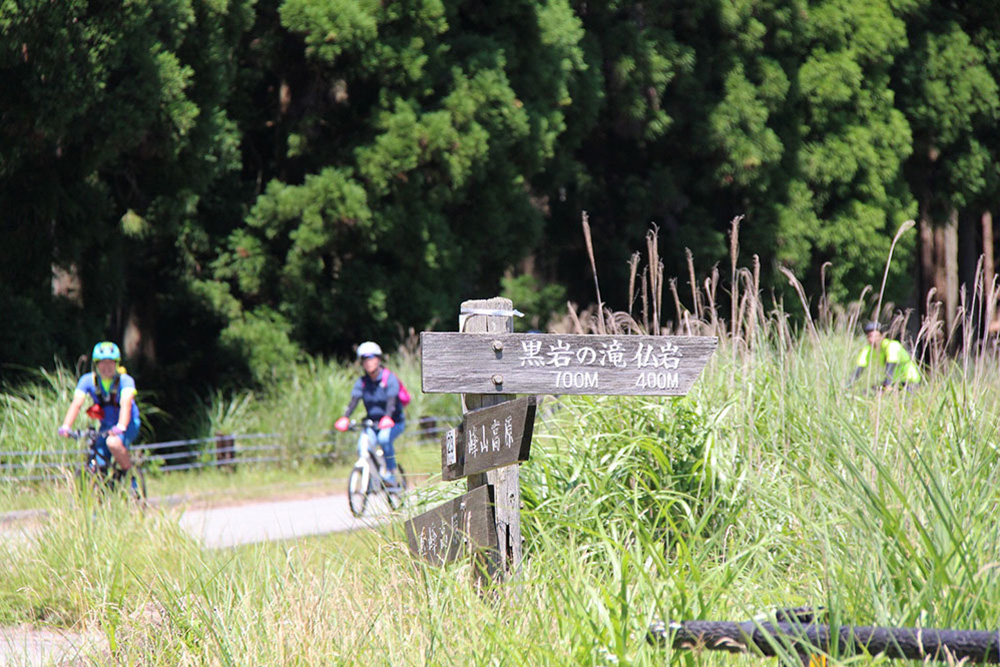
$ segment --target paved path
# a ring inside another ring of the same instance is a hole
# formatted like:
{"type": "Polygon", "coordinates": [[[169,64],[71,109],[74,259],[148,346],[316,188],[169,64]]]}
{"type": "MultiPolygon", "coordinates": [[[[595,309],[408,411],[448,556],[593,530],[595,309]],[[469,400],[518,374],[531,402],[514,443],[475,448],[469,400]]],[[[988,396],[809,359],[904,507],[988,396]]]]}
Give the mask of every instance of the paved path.
{"type": "Polygon", "coordinates": [[[277,501],[185,511],[180,520],[181,526],[191,534],[201,539],[206,546],[220,548],[271,540],[277,540],[351,530],[378,525],[392,516],[383,497],[370,498],[364,517],[357,519],[350,514],[346,493],[300,500],[277,501]]]}
{"type": "Polygon", "coordinates": [[[29,625],[13,627],[0,627],[0,667],[16,667],[42,665],[79,666],[93,664],[87,657],[107,655],[106,641],[100,635],[88,636],[70,631],[36,628],[29,625]]]}

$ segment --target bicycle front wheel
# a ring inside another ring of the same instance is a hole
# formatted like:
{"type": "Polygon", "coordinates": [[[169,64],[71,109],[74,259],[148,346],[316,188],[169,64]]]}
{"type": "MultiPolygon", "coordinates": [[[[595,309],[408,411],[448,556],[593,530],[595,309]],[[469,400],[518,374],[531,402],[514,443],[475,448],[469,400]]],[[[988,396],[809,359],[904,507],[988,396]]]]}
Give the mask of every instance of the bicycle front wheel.
{"type": "Polygon", "coordinates": [[[364,478],[365,474],[365,469],[359,466],[355,466],[351,472],[348,481],[348,498],[351,513],[356,517],[361,517],[366,507],[368,491],[364,478]]]}
{"type": "Polygon", "coordinates": [[[133,466],[129,471],[136,482],[136,486],[133,488],[130,480],[129,484],[130,492],[134,494],[135,500],[142,504],[144,504],[147,498],[147,490],[145,476],[143,470],[137,466],[133,466]]]}
{"type": "Polygon", "coordinates": [[[387,487],[386,492],[388,503],[393,510],[398,510],[403,504],[403,497],[407,489],[406,473],[402,466],[397,464],[395,476],[398,484],[394,487],[387,487]]]}

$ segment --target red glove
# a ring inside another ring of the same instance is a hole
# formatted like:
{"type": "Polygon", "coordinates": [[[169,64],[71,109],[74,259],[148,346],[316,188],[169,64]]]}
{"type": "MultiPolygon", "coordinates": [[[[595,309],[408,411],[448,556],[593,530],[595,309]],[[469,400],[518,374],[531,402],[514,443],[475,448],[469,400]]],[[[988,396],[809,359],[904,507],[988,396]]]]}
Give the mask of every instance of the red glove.
{"type": "Polygon", "coordinates": [[[349,428],[349,418],[345,416],[340,418],[335,422],[334,427],[337,431],[346,432],[349,428]]]}
{"type": "Polygon", "coordinates": [[[378,427],[379,430],[390,429],[395,426],[395,422],[388,416],[383,416],[379,422],[378,427]]]}

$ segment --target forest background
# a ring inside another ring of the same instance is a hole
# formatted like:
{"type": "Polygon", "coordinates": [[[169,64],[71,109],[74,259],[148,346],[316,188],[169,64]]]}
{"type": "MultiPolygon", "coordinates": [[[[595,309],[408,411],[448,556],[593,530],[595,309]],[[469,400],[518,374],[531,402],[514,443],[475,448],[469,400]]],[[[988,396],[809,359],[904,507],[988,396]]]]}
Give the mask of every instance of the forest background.
{"type": "Polygon", "coordinates": [[[104,337],[123,342],[129,367],[168,409],[209,388],[272,384],[293,359],[347,355],[361,339],[377,339],[390,349],[412,330],[454,324],[460,300],[503,293],[528,315],[523,326],[544,327],[550,313],[595,299],[579,218],[588,211],[606,302],[626,303],[630,255],[656,226],[665,275],[688,275],[686,248],[700,276],[728,260],[730,219],[741,214],[742,257],[758,254],[763,283],[779,299],[790,294],[781,267],[797,275],[807,290],[843,304],[880,282],[892,239],[903,220],[916,219],[919,231],[901,236],[889,273],[886,299],[924,311],[931,298],[953,313],[981,255],[993,276],[993,205],[1000,193],[1000,15],[992,0],[674,0],[670,1],[236,0],[0,0],[0,373],[16,380],[19,369],[73,362],[104,337]]]}

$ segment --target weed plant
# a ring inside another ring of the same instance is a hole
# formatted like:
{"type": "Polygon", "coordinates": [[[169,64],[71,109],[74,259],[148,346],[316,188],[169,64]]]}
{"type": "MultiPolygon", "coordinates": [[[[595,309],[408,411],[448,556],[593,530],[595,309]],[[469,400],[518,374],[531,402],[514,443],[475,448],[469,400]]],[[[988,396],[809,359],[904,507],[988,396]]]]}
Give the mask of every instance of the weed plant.
{"type": "MultiPolygon", "coordinates": [[[[732,309],[724,314],[713,297],[713,280],[692,288],[691,310],[677,304],[675,322],[663,322],[663,282],[654,271],[636,272],[636,303],[646,303],[644,313],[572,313],[572,328],[583,330],[710,333],[720,337],[720,346],[690,394],[682,399],[566,397],[542,402],[530,461],[523,465],[525,559],[518,577],[483,591],[473,586],[473,563],[464,559],[445,568],[425,567],[410,558],[399,523],[345,539],[338,536],[212,552],[182,534],[172,515],[135,514],[116,507],[57,506],[39,538],[3,544],[0,615],[7,623],[47,621],[89,628],[109,638],[109,652],[90,655],[94,664],[190,665],[317,664],[468,665],[769,665],[757,656],[657,648],[645,641],[652,619],[742,620],[769,617],[777,607],[820,606],[833,624],[989,629],[1000,627],[1000,504],[997,460],[1000,371],[995,347],[967,345],[952,358],[943,328],[919,324],[928,359],[926,383],[914,392],[868,393],[874,377],[846,387],[862,339],[856,330],[861,311],[884,309],[871,294],[843,313],[822,305],[819,317],[794,323],[778,303],[765,307],[753,270],[737,270],[733,261],[732,309]]],[[[338,396],[332,393],[290,410],[305,419],[338,396]]],[[[833,656],[831,664],[878,664],[885,658],[833,656]]],[[[786,651],[779,662],[798,666],[799,658],[786,651]]]]}

